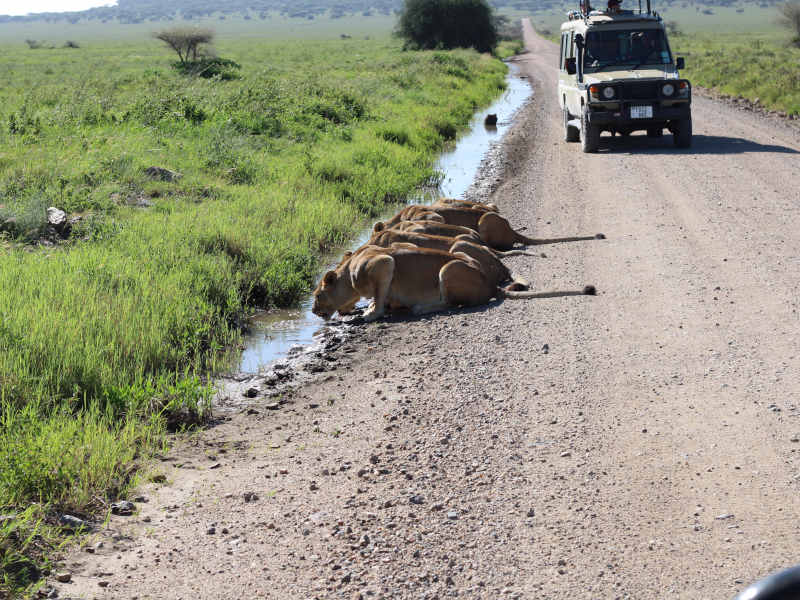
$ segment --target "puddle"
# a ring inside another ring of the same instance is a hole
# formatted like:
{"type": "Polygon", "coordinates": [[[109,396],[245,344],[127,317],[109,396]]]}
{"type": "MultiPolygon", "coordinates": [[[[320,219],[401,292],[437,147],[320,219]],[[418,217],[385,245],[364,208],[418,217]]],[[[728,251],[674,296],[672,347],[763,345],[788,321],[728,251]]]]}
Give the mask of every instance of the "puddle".
{"type": "MultiPolygon", "coordinates": [[[[517,67],[511,63],[507,81],[507,88],[501,97],[490,106],[474,116],[469,130],[458,139],[451,150],[444,152],[437,161],[436,168],[444,175],[435,194],[428,202],[437,197],[462,197],[474,180],[482,161],[493,143],[500,139],[511,125],[513,115],[532,94],[528,81],[517,77],[517,67]],[[484,125],[487,114],[498,114],[498,124],[492,127],[484,125]]],[[[239,367],[242,374],[257,374],[261,368],[315,343],[314,335],[325,321],[311,313],[312,300],[310,295],[297,307],[292,309],[268,311],[256,315],[250,320],[251,332],[243,338],[244,348],[239,367]]],[[[368,227],[352,245],[356,247],[368,239],[371,231],[368,227]]],[[[410,202],[424,202],[417,197],[410,202]]]]}

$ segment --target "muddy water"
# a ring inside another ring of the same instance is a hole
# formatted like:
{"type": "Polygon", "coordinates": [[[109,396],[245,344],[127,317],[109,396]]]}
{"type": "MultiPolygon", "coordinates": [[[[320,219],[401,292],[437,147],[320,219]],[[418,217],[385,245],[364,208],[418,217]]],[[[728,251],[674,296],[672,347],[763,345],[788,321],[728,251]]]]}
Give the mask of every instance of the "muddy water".
{"type": "MultiPolygon", "coordinates": [[[[409,202],[429,202],[437,196],[461,197],[473,182],[481,162],[494,142],[498,141],[510,126],[513,115],[530,96],[531,90],[526,80],[517,77],[515,66],[511,65],[505,93],[489,107],[474,116],[468,132],[461,136],[450,150],[443,153],[437,161],[436,169],[443,175],[438,189],[429,197],[413,197],[409,202]],[[487,114],[498,114],[498,124],[493,127],[483,125],[487,114]]],[[[260,369],[314,342],[314,334],[325,322],[311,313],[312,300],[310,294],[298,308],[265,312],[255,315],[250,322],[251,330],[243,341],[244,348],[239,368],[242,373],[258,373],[260,369]]],[[[366,228],[352,246],[356,247],[368,239],[371,230],[366,228]]]]}

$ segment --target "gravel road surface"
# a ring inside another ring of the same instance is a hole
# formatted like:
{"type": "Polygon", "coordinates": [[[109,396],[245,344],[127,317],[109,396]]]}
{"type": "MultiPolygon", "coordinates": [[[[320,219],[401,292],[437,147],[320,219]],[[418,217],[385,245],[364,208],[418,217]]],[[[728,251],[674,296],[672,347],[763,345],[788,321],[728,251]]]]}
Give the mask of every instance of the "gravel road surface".
{"type": "Polygon", "coordinates": [[[351,338],[329,337],[327,371],[273,405],[257,397],[251,409],[187,441],[160,465],[168,484],[145,488],[135,516],[110,518],[109,526],[63,562],[73,581],[57,585],[61,597],[130,599],[327,598],[534,598],[729,599],[747,583],[778,568],[800,563],[800,350],[800,135],[797,128],[702,98],[694,98],[694,147],[676,151],[670,138],[604,138],[600,154],[583,155],[577,144],[565,144],[556,92],[557,47],[535,35],[526,22],[527,52],[518,61],[534,88],[534,98],[518,116],[498,158],[504,175],[488,197],[526,234],[546,237],[603,232],[608,240],[536,247],[537,257],[515,257],[507,262],[539,290],[597,285],[598,296],[496,302],[482,309],[390,320],[358,327],[351,338]]]}

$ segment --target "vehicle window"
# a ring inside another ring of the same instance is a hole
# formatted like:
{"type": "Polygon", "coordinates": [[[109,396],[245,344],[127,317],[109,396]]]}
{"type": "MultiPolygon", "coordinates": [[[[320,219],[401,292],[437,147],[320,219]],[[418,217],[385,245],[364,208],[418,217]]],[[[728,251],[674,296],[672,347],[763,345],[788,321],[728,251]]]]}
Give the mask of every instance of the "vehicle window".
{"type": "Polygon", "coordinates": [[[569,34],[569,38],[568,49],[566,57],[569,58],[575,57],[574,46],[574,32],[571,31],[569,34]]]}
{"type": "Polygon", "coordinates": [[[672,60],[665,36],[662,30],[647,29],[643,30],[592,31],[587,33],[584,66],[587,72],[614,65],[627,66],[653,64],[670,64],[672,60]]]}

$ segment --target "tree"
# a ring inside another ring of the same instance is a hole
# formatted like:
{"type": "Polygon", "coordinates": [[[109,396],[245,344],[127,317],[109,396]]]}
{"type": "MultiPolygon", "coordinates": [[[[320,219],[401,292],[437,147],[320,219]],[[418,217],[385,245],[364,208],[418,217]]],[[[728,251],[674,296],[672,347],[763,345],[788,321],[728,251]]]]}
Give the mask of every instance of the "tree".
{"type": "Polygon", "coordinates": [[[204,49],[201,46],[209,44],[213,41],[214,35],[213,30],[196,28],[177,27],[160,31],[153,33],[153,37],[163,42],[178,54],[181,64],[185,64],[190,61],[195,62],[202,57],[204,49]]]}
{"type": "Polygon", "coordinates": [[[796,47],[800,47],[800,2],[795,1],[793,2],[787,2],[778,8],[779,14],[779,22],[785,27],[789,29],[793,32],[794,36],[791,43],[796,47]]]}
{"type": "Polygon", "coordinates": [[[405,0],[396,31],[397,35],[405,39],[407,47],[423,49],[465,47],[471,47],[481,52],[489,52],[496,46],[498,36],[493,12],[486,0],[405,0]]]}

